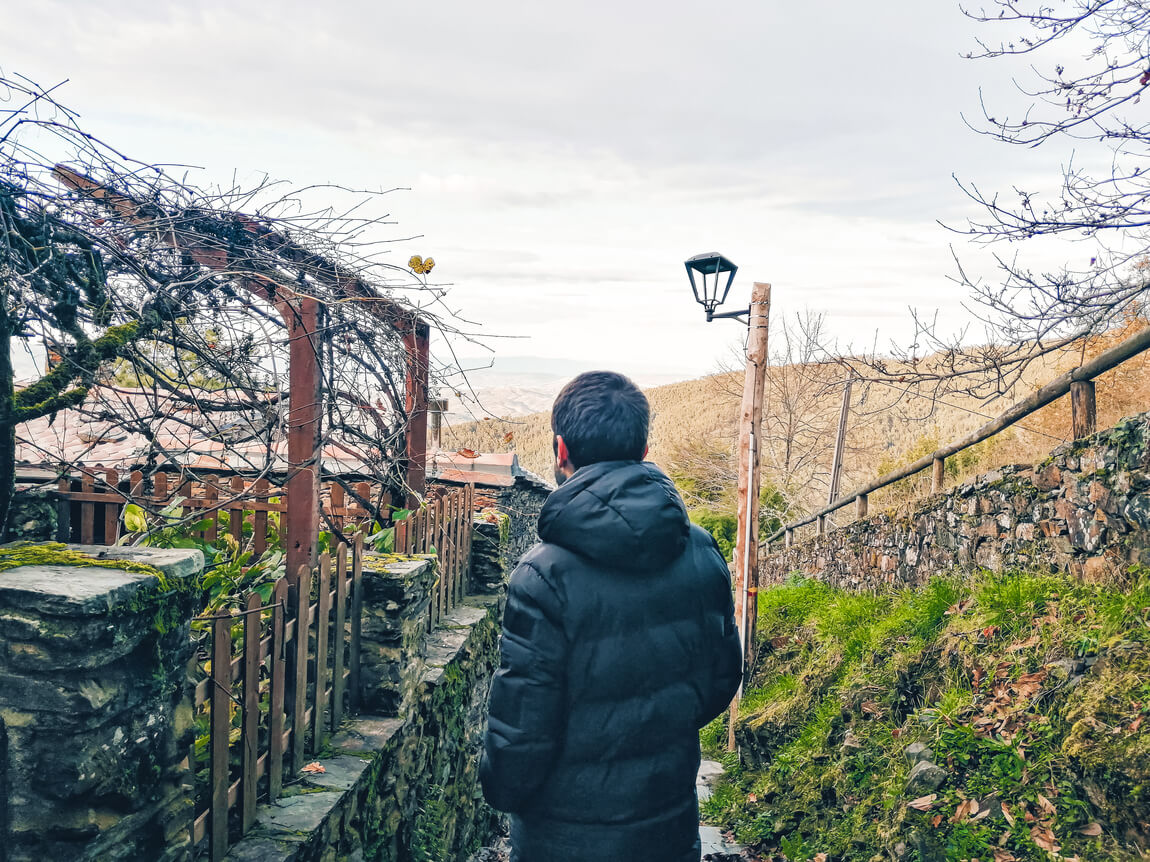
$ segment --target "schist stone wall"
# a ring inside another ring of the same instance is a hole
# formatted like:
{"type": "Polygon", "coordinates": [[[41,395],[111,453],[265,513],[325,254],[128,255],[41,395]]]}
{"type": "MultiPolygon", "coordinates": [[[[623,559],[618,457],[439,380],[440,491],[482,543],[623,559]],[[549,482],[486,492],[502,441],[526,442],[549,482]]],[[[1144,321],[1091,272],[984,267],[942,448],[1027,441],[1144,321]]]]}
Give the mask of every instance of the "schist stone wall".
{"type": "Polygon", "coordinates": [[[840,588],[871,589],[886,585],[915,586],[925,583],[933,573],[956,568],[1044,565],[1098,581],[1135,564],[1150,565],[1150,414],[1140,414],[1087,438],[1063,446],[1038,465],[1007,467],[984,475],[971,482],[922,500],[909,515],[883,512],[793,546],[791,550],[761,555],[759,585],[778,584],[793,573],[816,577],[840,588]]]}
{"type": "Polygon", "coordinates": [[[90,556],[149,564],[162,572],[164,577],[93,566],[27,565],[0,572],[0,861],[11,862],[50,860],[170,860],[187,858],[191,803],[183,789],[181,762],[191,741],[192,713],[186,666],[192,654],[189,633],[195,583],[204,563],[200,551],[81,547],[90,556]]]}

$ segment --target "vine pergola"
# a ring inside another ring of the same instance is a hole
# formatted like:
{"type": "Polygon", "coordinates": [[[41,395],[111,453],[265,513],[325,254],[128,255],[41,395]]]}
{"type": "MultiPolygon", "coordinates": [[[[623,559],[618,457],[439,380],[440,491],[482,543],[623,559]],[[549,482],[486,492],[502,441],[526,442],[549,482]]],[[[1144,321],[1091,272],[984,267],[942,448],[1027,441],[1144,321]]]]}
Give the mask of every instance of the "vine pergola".
{"type": "MultiPolygon", "coordinates": [[[[0,76],[0,421],[0,516],[8,511],[18,428],[66,409],[145,443],[140,458],[145,478],[182,462],[170,428],[224,442],[244,474],[260,480],[273,471],[285,478],[286,512],[282,527],[288,576],[316,563],[325,446],[349,457],[380,492],[375,501],[363,500],[346,480],[332,475],[373,517],[383,521],[388,498],[417,502],[424,492],[431,328],[459,332],[432,308],[444,294],[407,269],[380,261],[388,241],[376,238],[386,218],[360,214],[379,195],[328,186],[288,190],[266,179],[250,188],[198,188],[151,164],[133,161],[80,128],[75,115],[44,89],[22,78],[0,76]],[[30,383],[18,385],[12,356],[19,345],[39,364],[36,351],[48,353],[47,369],[30,383]],[[341,192],[355,195],[355,204],[340,210],[332,202],[341,192]]],[[[50,457],[50,448],[26,432],[19,442],[50,457]]],[[[182,482],[198,478],[191,465],[182,482]]]]}
{"type": "MultiPolygon", "coordinates": [[[[300,565],[314,566],[320,522],[320,484],[323,360],[320,311],[329,302],[361,304],[375,320],[401,334],[405,351],[406,491],[414,498],[424,493],[429,373],[429,324],[414,311],[380,294],[355,274],[252,219],[236,216],[241,230],[250,234],[253,242],[280,257],[289,265],[306,264],[310,274],[330,288],[332,299],[323,299],[303,292],[268,275],[247,271],[243,259],[236,259],[218,233],[209,233],[190,220],[179,222],[60,163],[53,172],[65,186],[93,200],[128,225],[154,234],[207,270],[225,275],[236,285],[273,306],[284,320],[289,348],[289,405],[287,415],[288,471],[286,486],[287,503],[285,544],[288,573],[297,572],[300,565]]],[[[226,226],[218,216],[214,227],[226,226]]]]}

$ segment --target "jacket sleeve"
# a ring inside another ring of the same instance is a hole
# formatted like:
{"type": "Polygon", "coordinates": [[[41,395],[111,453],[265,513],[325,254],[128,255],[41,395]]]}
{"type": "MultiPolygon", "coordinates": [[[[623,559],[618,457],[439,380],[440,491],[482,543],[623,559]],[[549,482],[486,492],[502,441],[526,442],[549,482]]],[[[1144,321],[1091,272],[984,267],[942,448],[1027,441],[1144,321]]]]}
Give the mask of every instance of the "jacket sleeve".
{"type": "Polygon", "coordinates": [[[518,813],[527,807],[547,775],[557,750],[563,719],[567,641],[561,625],[563,604],[555,589],[534,566],[522,562],[512,575],[503,625],[500,666],[493,678],[489,702],[489,712],[480,777],[485,796],[494,809],[518,813]]]}
{"type": "Polygon", "coordinates": [[[723,572],[719,580],[723,586],[716,593],[716,603],[715,612],[721,617],[721,625],[713,627],[714,637],[710,647],[712,651],[711,670],[708,686],[699,723],[700,728],[722,713],[731,702],[741,683],[743,674],[742,648],[734,614],[734,603],[729,570],[723,561],[716,545],[715,552],[719,559],[723,572]]]}

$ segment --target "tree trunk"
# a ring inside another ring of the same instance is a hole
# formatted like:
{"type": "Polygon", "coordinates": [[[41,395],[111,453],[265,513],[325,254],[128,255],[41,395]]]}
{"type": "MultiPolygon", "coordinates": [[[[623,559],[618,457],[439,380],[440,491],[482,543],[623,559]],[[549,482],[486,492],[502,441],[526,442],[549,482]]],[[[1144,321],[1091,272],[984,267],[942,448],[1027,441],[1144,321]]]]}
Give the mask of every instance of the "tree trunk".
{"type": "Polygon", "coordinates": [[[16,452],[14,414],[14,373],[11,358],[11,327],[6,315],[0,315],[0,539],[7,540],[8,516],[14,492],[15,460],[16,452]]]}

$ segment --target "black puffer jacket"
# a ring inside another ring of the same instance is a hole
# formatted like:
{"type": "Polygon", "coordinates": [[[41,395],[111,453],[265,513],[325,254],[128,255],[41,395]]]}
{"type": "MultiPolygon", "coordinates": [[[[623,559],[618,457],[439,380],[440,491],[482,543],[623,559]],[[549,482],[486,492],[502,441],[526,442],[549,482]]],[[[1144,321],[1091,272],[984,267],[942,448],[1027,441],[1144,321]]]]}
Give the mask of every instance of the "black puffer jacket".
{"type": "Polygon", "coordinates": [[[651,463],[609,462],[581,468],[546,501],[539,520],[540,543],[526,554],[513,574],[504,621],[501,666],[493,679],[481,780],[490,805],[512,813],[512,843],[519,862],[676,862],[699,859],[697,802],[694,788],[699,759],[698,729],[725,709],[740,682],[741,656],[735,625],[729,572],[711,535],[691,524],[672,482],[651,463]]]}

